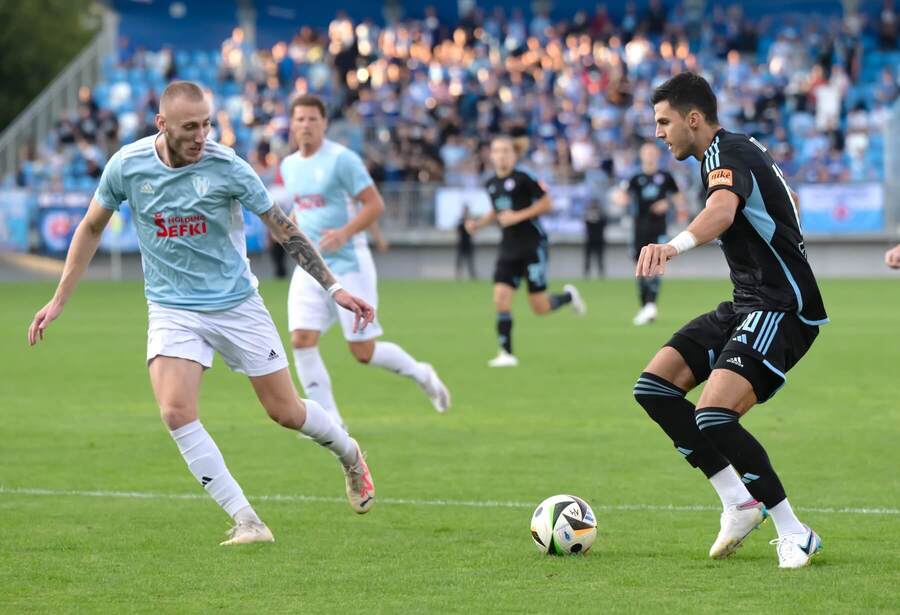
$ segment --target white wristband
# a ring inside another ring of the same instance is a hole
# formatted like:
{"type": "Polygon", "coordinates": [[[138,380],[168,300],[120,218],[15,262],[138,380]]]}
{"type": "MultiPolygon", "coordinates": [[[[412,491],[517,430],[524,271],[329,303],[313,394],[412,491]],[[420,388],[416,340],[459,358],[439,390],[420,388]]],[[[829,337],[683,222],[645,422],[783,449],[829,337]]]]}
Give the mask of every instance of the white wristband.
{"type": "Polygon", "coordinates": [[[691,232],[684,230],[667,243],[675,248],[677,253],[680,254],[693,248],[697,245],[696,238],[691,232]]]}
{"type": "Polygon", "coordinates": [[[327,291],[330,297],[333,297],[338,291],[343,290],[343,288],[340,283],[336,282],[328,288],[327,291]]]}

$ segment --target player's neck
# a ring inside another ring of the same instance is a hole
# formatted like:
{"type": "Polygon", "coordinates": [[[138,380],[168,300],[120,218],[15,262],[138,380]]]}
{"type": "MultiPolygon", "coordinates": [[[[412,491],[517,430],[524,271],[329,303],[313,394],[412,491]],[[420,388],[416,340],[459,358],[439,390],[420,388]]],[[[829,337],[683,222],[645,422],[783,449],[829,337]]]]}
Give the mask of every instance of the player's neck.
{"type": "Polygon", "coordinates": [[[716,135],[721,128],[718,124],[705,124],[699,128],[696,141],[697,145],[697,149],[691,154],[698,160],[702,160],[705,152],[708,149],[716,135]]]}
{"type": "Polygon", "coordinates": [[[324,139],[316,143],[309,143],[301,144],[299,148],[300,155],[305,158],[310,157],[314,155],[320,150],[324,143],[324,139]]]}
{"type": "Polygon", "coordinates": [[[645,166],[647,167],[642,167],[642,172],[646,175],[652,175],[654,174],[659,170],[657,166],[645,166]]]}
{"type": "Polygon", "coordinates": [[[510,168],[504,172],[498,171],[500,170],[495,170],[496,174],[496,176],[500,179],[504,179],[510,176],[515,168],[510,168]]]}
{"type": "Polygon", "coordinates": [[[157,138],[154,144],[159,158],[166,166],[173,168],[179,168],[193,163],[190,161],[180,158],[174,150],[170,148],[164,136],[160,134],[157,138]]]}

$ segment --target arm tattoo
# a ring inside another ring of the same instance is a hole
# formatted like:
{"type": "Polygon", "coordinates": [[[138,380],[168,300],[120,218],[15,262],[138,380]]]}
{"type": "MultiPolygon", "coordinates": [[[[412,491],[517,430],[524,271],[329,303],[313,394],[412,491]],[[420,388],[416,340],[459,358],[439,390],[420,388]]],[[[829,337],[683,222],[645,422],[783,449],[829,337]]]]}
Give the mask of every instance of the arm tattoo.
{"type": "Polygon", "coordinates": [[[290,256],[325,289],[335,283],[335,279],[316,248],[310,241],[283,212],[277,205],[261,216],[268,221],[273,228],[276,237],[290,256]]]}

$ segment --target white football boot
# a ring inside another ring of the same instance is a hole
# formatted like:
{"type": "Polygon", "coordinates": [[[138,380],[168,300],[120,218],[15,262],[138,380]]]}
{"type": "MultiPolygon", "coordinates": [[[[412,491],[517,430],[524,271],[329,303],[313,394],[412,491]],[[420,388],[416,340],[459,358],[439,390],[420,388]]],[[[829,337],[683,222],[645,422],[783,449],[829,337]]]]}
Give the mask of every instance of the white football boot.
{"type": "Polygon", "coordinates": [[[353,510],[359,514],[366,514],[375,503],[375,490],[373,481],[363,453],[359,447],[358,443],[354,440],[358,455],[356,463],[351,466],[343,466],[345,476],[347,497],[353,510]]]}
{"type": "Polygon", "coordinates": [[[800,568],[809,565],[812,557],[822,550],[822,540],[812,529],[805,525],[806,533],[789,534],[770,541],[770,544],[776,545],[776,550],[779,561],[779,568],[788,569],[800,568]]]}
{"type": "Polygon", "coordinates": [[[657,318],[658,310],[655,303],[646,303],[633,319],[633,324],[639,326],[653,322],[657,318]]]}
{"type": "Polygon", "coordinates": [[[501,349],[498,355],[487,363],[491,367],[513,367],[518,366],[519,363],[517,358],[513,355],[501,349]]]}
{"type": "Polygon", "coordinates": [[[433,366],[427,363],[422,363],[428,371],[428,377],[426,383],[419,383],[422,389],[430,399],[435,409],[439,413],[444,413],[450,408],[450,394],[448,389],[440,379],[436,371],[433,366]]]}
{"type": "Polygon", "coordinates": [[[273,535],[267,526],[262,522],[250,521],[243,521],[238,523],[227,532],[228,539],[220,543],[220,546],[229,546],[253,543],[254,542],[274,542],[273,535]]]}
{"type": "Polygon", "coordinates": [[[580,293],[574,285],[570,284],[563,285],[563,291],[569,293],[571,297],[571,305],[573,310],[577,315],[582,316],[586,315],[587,311],[587,306],[580,293]]]}
{"type": "Polygon", "coordinates": [[[743,504],[729,507],[722,512],[720,520],[720,531],[709,552],[709,557],[715,559],[722,559],[728,557],[740,547],[743,541],[751,532],[762,524],[768,516],[763,504],[755,500],[750,500],[743,504]]]}

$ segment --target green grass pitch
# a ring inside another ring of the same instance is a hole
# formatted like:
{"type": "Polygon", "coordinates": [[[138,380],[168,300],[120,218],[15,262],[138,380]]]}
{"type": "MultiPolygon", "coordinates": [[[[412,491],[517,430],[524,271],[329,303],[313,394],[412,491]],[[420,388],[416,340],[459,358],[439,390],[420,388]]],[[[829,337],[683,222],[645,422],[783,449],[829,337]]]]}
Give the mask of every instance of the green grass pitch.
{"type": "MultiPolygon", "coordinates": [[[[900,345],[900,283],[892,281],[824,281],[823,292],[832,320],[774,400],[753,410],[744,423],[765,443],[800,516],[823,536],[825,549],[808,570],[780,571],[771,545],[775,528],[768,522],[729,561],[713,562],[705,556],[718,528],[717,497],[699,472],[690,468],[630,396],[633,383],[649,357],[681,323],[729,296],[726,281],[668,281],[662,286],[661,319],[650,327],[633,328],[634,286],[629,280],[582,283],[591,312],[581,320],[568,311],[539,319],[517,297],[513,343],[522,363],[518,369],[490,370],[484,364],[495,352],[490,289],[486,283],[382,282],[380,315],[389,339],[436,366],[452,390],[454,408],[440,417],[412,382],[354,363],[335,330],[322,341],[341,410],[369,455],[380,501],[370,514],[357,517],[342,499],[344,482],[333,456],[267,420],[244,377],[229,372],[220,358],[204,380],[200,416],[221,448],[232,471],[276,536],[276,544],[230,549],[217,547],[229,520],[192,479],[158,418],[145,367],[146,308],[139,283],[84,283],[39,348],[26,348],[26,326],[53,290],[50,284],[0,286],[0,613],[298,613],[506,613],[611,612],[634,613],[877,613],[898,612],[900,577],[900,411],[897,370],[900,345]],[[529,517],[534,505],[550,495],[569,491],[591,502],[600,521],[597,543],[587,557],[541,557],[530,541],[529,517]]],[[[286,283],[264,282],[261,291],[279,327],[286,326],[286,283]]]]}

